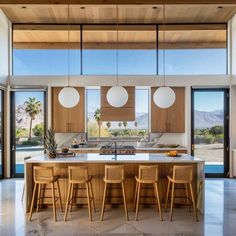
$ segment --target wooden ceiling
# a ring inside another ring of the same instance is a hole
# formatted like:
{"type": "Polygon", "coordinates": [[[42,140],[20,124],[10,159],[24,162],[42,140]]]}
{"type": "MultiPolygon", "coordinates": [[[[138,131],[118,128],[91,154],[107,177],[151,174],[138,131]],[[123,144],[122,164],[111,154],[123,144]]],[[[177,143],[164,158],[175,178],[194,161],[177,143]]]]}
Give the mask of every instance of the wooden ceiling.
{"type": "MultiPolygon", "coordinates": [[[[226,23],[236,12],[236,3],[234,4],[203,4],[169,5],[166,6],[166,23],[226,23]]],[[[8,17],[13,23],[38,23],[43,24],[47,23],[54,24],[64,24],[68,22],[67,11],[67,5],[15,5],[8,4],[0,6],[8,17]]],[[[93,23],[97,24],[101,23],[108,24],[117,22],[116,5],[70,5],[70,23],[88,24],[93,23]]],[[[162,5],[119,5],[119,23],[158,23],[162,22],[162,5]]]]}
{"type": "MultiPolygon", "coordinates": [[[[44,5],[51,4],[69,4],[67,3],[74,4],[103,4],[153,4],[163,4],[164,1],[166,5],[167,4],[196,4],[196,0],[0,0],[0,5],[3,4],[46,4],[44,5]]],[[[197,3],[200,4],[234,4],[236,0],[198,0],[197,3]]]]}
{"type": "MultiPolygon", "coordinates": [[[[212,24],[208,25],[204,24],[205,25],[166,25],[165,33],[166,35],[164,44],[163,39],[163,29],[160,27],[158,38],[159,44],[159,48],[221,48],[226,48],[226,24],[212,24]]],[[[13,36],[14,48],[29,48],[34,49],[51,48],[68,48],[68,35],[67,26],[51,25],[50,26],[44,25],[15,25],[14,27],[13,36]]],[[[141,25],[137,26],[125,25],[123,26],[119,26],[118,40],[120,49],[156,49],[156,26],[149,26],[141,25]]],[[[83,49],[117,49],[117,35],[116,26],[83,26],[83,49]]],[[[80,27],[75,25],[70,27],[70,32],[69,36],[70,40],[70,48],[80,48],[80,27]]]]}

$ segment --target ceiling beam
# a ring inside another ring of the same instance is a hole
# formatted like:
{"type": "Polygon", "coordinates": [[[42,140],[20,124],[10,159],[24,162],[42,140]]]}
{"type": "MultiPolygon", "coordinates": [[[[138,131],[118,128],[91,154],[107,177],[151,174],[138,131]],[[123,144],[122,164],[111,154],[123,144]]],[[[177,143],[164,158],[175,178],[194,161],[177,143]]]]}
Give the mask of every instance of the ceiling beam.
{"type": "MultiPolygon", "coordinates": [[[[80,43],[78,42],[71,42],[69,45],[68,42],[52,42],[54,43],[46,42],[14,42],[13,47],[15,49],[69,49],[67,48],[74,49],[80,49],[80,43]]],[[[160,42],[159,45],[159,49],[164,49],[162,48],[171,49],[197,49],[222,48],[226,48],[226,43],[224,42],[207,42],[201,41],[203,42],[184,42],[166,43],[160,42]]],[[[119,49],[129,49],[140,50],[144,49],[149,50],[156,49],[155,44],[156,43],[150,43],[140,42],[138,43],[119,43],[119,49]]],[[[103,50],[108,49],[112,49],[116,50],[117,48],[117,44],[115,43],[83,43],[83,49],[98,49],[103,50]]]]}
{"type": "Polygon", "coordinates": [[[46,4],[44,5],[53,4],[77,4],[86,5],[91,4],[95,5],[110,4],[121,4],[119,5],[128,4],[163,4],[164,1],[166,5],[167,4],[220,4],[218,5],[227,4],[235,4],[235,0],[198,0],[196,3],[196,0],[0,0],[0,6],[1,4],[8,5],[17,4],[21,5],[30,4],[30,5],[35,4],[46,4]]]}

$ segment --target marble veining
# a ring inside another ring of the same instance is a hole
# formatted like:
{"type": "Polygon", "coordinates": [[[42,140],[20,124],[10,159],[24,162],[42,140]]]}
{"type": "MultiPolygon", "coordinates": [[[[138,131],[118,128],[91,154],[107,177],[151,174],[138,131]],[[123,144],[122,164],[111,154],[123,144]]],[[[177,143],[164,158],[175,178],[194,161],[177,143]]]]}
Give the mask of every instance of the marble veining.
{"type": "Polygon", "coordinates": [[[130,221],[126,222],[124,215],[123,208],[115,208],[107,211],[103,222],[100,221],[100,212],[95,213],[93,222],[89,222],[87,209],[77,209],[68,215],[68,222],[63,222],[63,215],[58,209],[58,222],[54,222],[51,209],[44,209],[34,215],[32,223],[27,221],[27,216],[24,212],[23,204],[21,198],[23,183],[23,179],[0,180],[0,236],[25,235],[79,235],[83,236],[94,235],[122,235],[143,236],[159,235],[163,236],[186,235],[200,235],[219,236],[223,235],[228,236],[235,235],[236,229],[236,179],[206,179],[205,211],[205,215],[200,215],[200,222],[195,222],[192,212],[188,212],[185,208],[174,208],[174,222],[169,222],[169,212],[164,214],[164,221],[160,222],[158,213],[154,207],[140,209],[140,221],[134,221],[134,214],[130,209],[130,221]]]}

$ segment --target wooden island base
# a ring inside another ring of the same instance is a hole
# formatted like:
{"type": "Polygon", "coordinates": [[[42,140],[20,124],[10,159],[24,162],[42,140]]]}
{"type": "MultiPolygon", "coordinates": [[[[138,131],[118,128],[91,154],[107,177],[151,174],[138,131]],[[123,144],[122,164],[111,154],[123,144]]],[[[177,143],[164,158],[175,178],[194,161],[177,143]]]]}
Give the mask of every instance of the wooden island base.
{"type": "MultiPolygon", "coordinates": [[[[101,209],[104,189],[104,183],[103,179],[104,175],[104,168],[105,164],[115,164],[124,165],[126,181],[125,182],[125,189],[128,207],[132,209],[133,205],[135,188],[135,175],[138,175],[138,170],[139,164],[147,164],[145,165],[155,164],[159,166],[159,189],[162,206],[165,201],[167,188],[167,176],[172,174],[173,165],[192,165],[194,168],[194,174],[193,189],[195,198],[197,202],[197,207],[203,212],[203,205],[202,201],[203,197],[203,190],[198,194],[199,185],[203,182],[202,167],[203,169],[202,162],[183,163],[185,162],[177,163],[173,162],[169,163],[158,163],[150,160],[147,162],[139,161],[131,162],[119,160],[120,161],[114,161],[90,162],[89,160],[78,163],[78,161],[70,161],[74,158],[70,158],[67,163],[64,157],[65,161],[61,162],[51,161],[27,161],[25,164],[25,187],[26,191],[25,198],[25,208],[26,212],[29,212],[29,208],[32,196],[33,186],[33,166],[54,166],[54,175],[60,175],[59,183],[62,197],[62,201],[65,207],[66,198],[68,191],[68,166],[77,166],[79,165],[88,166],[89,174],[93,176],[92,183],[94,194],[96,209],[101,209]]],[[[108,192],[108,201],[115,204],[118,203],[123,204],[122,191],[120,186],[112,185],[108,192]]],[[[145,185],[142,190],[140,202],[146,204],[155,204],[153,186],[148,187],[145,185]]],[[[186,199],[182,198],[182,196],[186,196],[185,187],[177,184],[178,189],[175,196],[181,197],[174,199],[176,203],[186,204],[186,199]]],[[[87,204],[86,193],[85,189],[78,189],[77,194],[83,198],[77,200],[77,202],[83,204],[87,204]]],[[[51,196],[50,190],[45,189],[44,196],[51,196]]],[[[51,202],[51,198],[43,200],[45,204],[51,202]]],[[[77,186],[83,188],[85,186],[77,186]]],[[[146,153],[141,155],[147,155],[146,153]]]]}

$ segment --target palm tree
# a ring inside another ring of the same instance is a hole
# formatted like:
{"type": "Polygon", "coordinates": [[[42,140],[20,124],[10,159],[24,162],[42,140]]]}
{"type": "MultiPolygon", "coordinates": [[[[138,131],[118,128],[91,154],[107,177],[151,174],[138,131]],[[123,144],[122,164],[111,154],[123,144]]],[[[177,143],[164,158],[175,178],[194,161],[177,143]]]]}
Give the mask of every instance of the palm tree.
{"type": "Polygon", "coordinates": [[[96,121],[99,127],[99,137],[100,139],[101,131],[101,113],[100,109],[96,109],[94,113],[94,118],[96,121]]]}
{"type": "Polygon", "coordinates": [[[107,122],[106,125],[108,129],[111,127],[111,122],[107,122]]]}
{"type": "Polygon", "coordinates": [[[128,121],[123,121],[123,125],[126,129],[128,123],[126,122],[128,121]]]}
{"type": "Polygon", "coordinates": [[[26,100],[24,104],[25,106],[25,110],[26,114],[28,114],[30,118],[30,122],[29,135],[28,140],[31,141],[31,140],[32,134],[31,136],[32,130],[32,125],[33,119],[34,121],[36,117],[42,110],[42,106],[41,102],[36,100],[36,98],[32,98],[30,96],[27,102],[26,100]]]}

